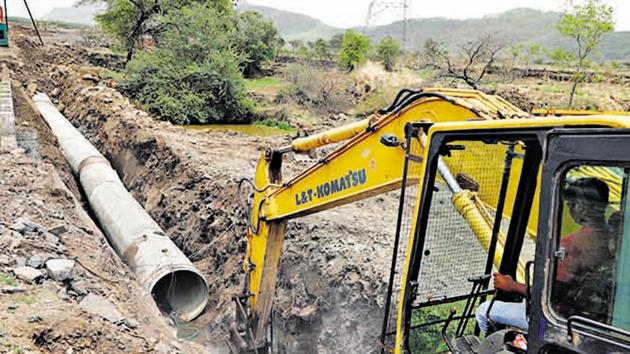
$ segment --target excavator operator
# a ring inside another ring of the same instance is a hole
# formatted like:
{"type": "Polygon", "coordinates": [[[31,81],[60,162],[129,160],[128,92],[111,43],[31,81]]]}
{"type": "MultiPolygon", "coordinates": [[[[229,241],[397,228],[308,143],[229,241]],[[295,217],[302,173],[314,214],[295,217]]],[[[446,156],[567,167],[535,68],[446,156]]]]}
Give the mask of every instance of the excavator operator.
{"type": "MultiPolygon", "coordinates": [[[[606,220],[606,213],[609,203],[609,189],[607,184],[596,178],[581,178],[576,180],[567,182],[563,191],[563,199],[567,202],[566,206],[573,221],[582,227],[578,231],[571,234],[563,235],[560,245],[554,285],[555,289],[554,294],[566,300],[555,303],[569,302],[565,299],[572,299],[571,304],[567,304],[566,309],[559,308],[558,312],[567,317],[571,315],[591,312],[591,319],[598,316],[592,312],[603,305],[593,303],[593,297],[588,298],[583,289],[590,286],[600,286],[593,284],[585,284],[594,271],[598,271],[612,256],[609,246],[612,232],[606,220]]],[[[490,319],[495,323],[527,330],[528,324],[526,316],[526,285],[515,281],[510,275],[495,273],[494,278],[495,289],[509,293],[518,294],[525,298],[520,302],[511,302],[495,301],[491,308],[490,319]]],[[[476,312],[477,323],[483,332],[487,333],[489,328],[487,315],[491,300],[480,305],[476,312]]]]}

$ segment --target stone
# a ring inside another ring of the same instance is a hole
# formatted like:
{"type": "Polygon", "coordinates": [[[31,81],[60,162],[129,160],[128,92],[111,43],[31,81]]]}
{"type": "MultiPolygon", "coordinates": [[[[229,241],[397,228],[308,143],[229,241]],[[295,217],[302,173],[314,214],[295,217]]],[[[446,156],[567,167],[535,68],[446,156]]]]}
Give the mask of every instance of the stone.
{"type": "Polygon", "coordinates": [[[90,81],[94,83],[98,83],[100,80],[101,79],[97,77],[89,74],[86,74],[81,77],[83,81],[90,81]]]}
{"type": "Polygon", "coordinates": [[[24,292],[24,289],[20,287],[14,286],[4,286],[0,287],[0,293],[7,294],[13,294],[20,293],[24,292]]]}
{"type": "Polygon", "coordinates": [[[126,319],[121,323],[124,325],[128,328],[130,329],[134,329],[138,327],[139,326],[139,322],[133,319],[126,319]]]}
{"type": "Polygon", "coordinates": [[[37,254],[32,256],[27,260],[26,265],[30,267],[38,269],[43,267],[45,260],[41,255],[37,254]]]}
{"type": "Polygon", "coordinates": [[[23,234],[26,232],[33,232],[39,229],[41,229],[41,226],[37,224],[32,222],[28,219],[24,217],[19,217],[13,224],[9,226],[9,229],[20,233],[23,234]]]}
{"type": "Polygon", "coordinates": [[[30,283],[38,283],[44,278],[44,274],[40,270],[27,266],[23,266],[12,269],[16,278],[23,280],[30,283]]]}
{"type": "Polygon", "coordinates": [[[50,245],[55,246],[60,242],[60,238],[54,234],[53,233],[45,232],[44,235],[44,237],[47,243],[52,244],[50,245]]]}
{"type": "Polygon", "coordinates": [[[38,315],[32,315],[28,317],[27,320],[30,323],[34,323],[41,322],[43,318],[38,315]]]}
{"type": "Polygon", "coordinates": [[[20,247],[24,238],[19,232],[13,230],[9,230],[8,232],[3,233],[0,237],[0,249],[13,250],[20,247]]]}
{"type": "Polygon", "coordinates": [[[26,265],[26,263],[27,259],[25,257],[21,256],[14,256],[14,258],[13,258],[17,267],[21,267],[26,265]]]}
{"type": "Polygon", "coordinates": [[[11,266],[13,262],[13,259],[6,255],[0,255],[0,266],[11,266]]]}
{"type": "Polygon", "coordinates": [[[58,237],[68,232],[69,231],[66,225],[58,225],[48,230],[49,233],[53,235],[58,237]]]}
{"type": "Polygon", "coordinates": [[[82,299],[79,305],[83,310],[87,312],[101,317],[109,321],[114,323],[123,320],[124,318],[120,313],[114,304],[109,301],[102,296],[91,293],[82,299]]]}
{"type": "Polygon", "coordinates": [[[58,88],[56,88],[51,92],[51,96],[53,97],[57,97],[62,93],[61,89],[57,87],[58,88]]]}
{"type": "Polygon", "coordinates": [[[60,282],[72,279],[72,271],[75,265],[75,261],[70,259],[51,259],[45,262],[48,271],[49,277],[53,279],[60,282]]]}
{"type": "Polygon", "coordinates": [[[35,83],[31,83],[27,85],[26,89],[29,94],[29,95],[33,95],[37,92],[38,88],[38,85],[35,83]]]}

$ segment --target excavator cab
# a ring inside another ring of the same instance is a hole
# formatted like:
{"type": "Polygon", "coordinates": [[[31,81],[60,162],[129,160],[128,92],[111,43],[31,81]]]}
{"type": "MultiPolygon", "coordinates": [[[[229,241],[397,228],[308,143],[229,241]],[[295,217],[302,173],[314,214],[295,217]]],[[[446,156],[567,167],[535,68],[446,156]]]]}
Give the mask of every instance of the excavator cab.
{"type": "Polygon", "coordinates": [[[394,261],[382,338],[383,344],[398,343],[398,353],[617,353],[630,351],[630,258],[630,202],[628,185],[630,169],[630,132],[622,129],[598,128],[559,128],[551,122],[527,125],[468,122],[464,124],[409,123],[406,128],[406,156],[394,261]],[[494,301],[521,303],[525,322],[519,326],[490,323],[488,334],[481,332],[475,315],[481,303],[488,301],[491,307],[494,301]],[[526,297],[493,290],[491,274],[498,271],[526,284],[526,297]]]}

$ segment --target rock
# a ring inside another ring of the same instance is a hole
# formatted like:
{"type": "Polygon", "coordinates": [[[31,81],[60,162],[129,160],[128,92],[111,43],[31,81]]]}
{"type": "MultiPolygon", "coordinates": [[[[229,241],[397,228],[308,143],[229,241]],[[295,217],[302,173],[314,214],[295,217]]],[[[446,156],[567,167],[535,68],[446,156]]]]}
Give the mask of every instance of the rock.
{"type": "Polygon", "coordinates": [[[100,80],[100,78],[93,76],[89,74],[86,74],[81,77],[83,81],[90,81],[94,83],[98,83],[100,80]]]}
{"type": "Polygon", "coordinates": [[[14,286],[3,286],[1,287],[0,288],[0,293],[7,294],[12,294],[24,292],[24,289],[20,287],[14,286]]]}
{"type": "Polygon", "coordinates": [[[134,329],[138,327],[139,326],[139,322],[135,320],[131,319],[125,319],[120,323],[130,329],[134,329]]]}
{"type": "Polygon", "coordinates": [[[44,235],[46,242],[50,244],[54,247],[55,246],[60,243],[60,238],[54,234],[53,233],[45,232],[44,235]]]}
{"type": "Polygon", "coordinates": [[[42,321],[42,317],[41,317],[38,315],[32,315],[27,318],[27,321],[30,323],[36,323],[42,321]]]}
{"type": "Polygon", "coordinates": [[[90,293],[80,301],[79,306],[87,312],[101,317],[111,322],[117,322],[123,320],[124,318],[113,304],[102,296],[90,293]]]}
{"type": "Polygon", "coordinates": [[[89,284],[87,284],[85,280],[80,280],[82,281],[72,281],[69,286],[68,290],[72,290],[77,296],[83,296],[88,294],[88,292],[86,288],[89,284]]]}
{"type": "Polygon", "coordinates": [[[74,354],[74,351],[72,347],[70,347],[63,353],[68,354],[74,354]]]}
{"type": "Polygon", "coordinates": [[[27,85],[26,89],[29,94],[29,95],[33,95],[37,92],[38,88],[38,85],[35,83],[31,83],[27,85]]]}
{"type": "Polygon", "coordinates": [[[25,257],[21,256],[14,256],[14,258],[13,258],[17,267],[21,267],[26,265],[26,263],[27,259],[25,257]]]}
{"type": "Polygon", "coordinates": [[[0,266],[11,266],[13,262],[13,259],[6,255],[0,255],[0,266]]]}
{"type": "Polygon", "coordinates": [[[26,232],[33,232],[39,229],[41,229],[41,226],[37,224],[32,222],[28,219],[24,217],[19,217],[13,224],[9,226],[9,229],[20,233],[23,234],[26,232]]]}
{"type": "Polygon", "coordinates": [[[20,233],[12,230],[0,235],[0,248],[3,249],[13,250],[20,247],[22,243],[23,237],[20,233]]]}
{"type": "Polygon", "coordinates": [[[48,230],[49,233],[53,235],[58,237],[68,232],[69,231],[67,227],[64,225],[58,225],[48,230]]]}
{"type": "Polygon", "coordinates": [[[46,267],[48,271],[49,276],[53,279],[57,281],[64,281],[72,279],[72,271],[75,265],[75,261],[70,259],[51,259],[46,262],[46,267]]]}
{"type": "Polygon", "coordinates": [[[41,271],[31,267],[27,266],[20,266],[22,267],[14,268],[13,271],[14,275],[19,279],[23,280],[30,283],[39,283],[43,279],[44,275],[41,271]]]}
{"type": "Polygon", "coordinates": [[[62,92],[60,88],[56,88],[51,92],[51,96],[54,97],[58,97],[61,93],[62,92]]]}
{"type": "Polygon", "coordinates": [[[45,260],[41,255],[37,254],[32,256],[27,260],[26,265],[30,267],[38,269],[41,268],[44,264],[45,260]]]}

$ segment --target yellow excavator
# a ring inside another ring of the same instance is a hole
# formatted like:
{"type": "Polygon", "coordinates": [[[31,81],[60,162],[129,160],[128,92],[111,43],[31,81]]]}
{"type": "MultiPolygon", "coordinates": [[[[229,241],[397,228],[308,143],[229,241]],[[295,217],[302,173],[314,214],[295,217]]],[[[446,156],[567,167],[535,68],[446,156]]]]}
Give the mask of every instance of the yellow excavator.
{"type": "Polygon", "coordinates": [[[258,163],[254,180],[242,180],[239,189],[249,184],[252,191],[244,268],[246,276],[244,293],[235,298],[237,314],[228,345],[234,353],[261,353],[271,351],[269,325],[287,221],[398,189],[400,200],[381,336],[375,334],[376,351],[396,353],[630,353],[630,253],[629,175],[630,171],[630,117],[627,112],[555,116],[555,112],[539,112],[540,116],[528,115],[500,97],[471,90],[439,89],[403,90],[399,93],[392,104],[366,119],[322,133],[294,140],[289,146],[265,149],[258,163]],[[605,272],[582,277],[571,300],[558,294],[556,272],[565,255],[563,239],[580,228],[580,221],[571,217],[563,191],[566,184],[581,178],[595,178],[607,184],[609,192],[606,218],[610,225],[610,251],[605,272]],[[528,329],[496,326],[497,330],[482,336],[474,314],[481,302],[526,301],[528,329]],[[282,177],[283,154],[302,153],[336,143],[338,148],[287,182],[282,177]],[[495,270],[527,284],[525,299],[493,288],[490,276],[495,270]],[[602,306],[586,306],[596,297],[602,306]],[[585,286],[589,279],[599,279],[595,286],[585,286]],[[527,345],[514,345],[517,337],[527,345]],[[603,309],[593,315],[593,307],[603,309]]]}

